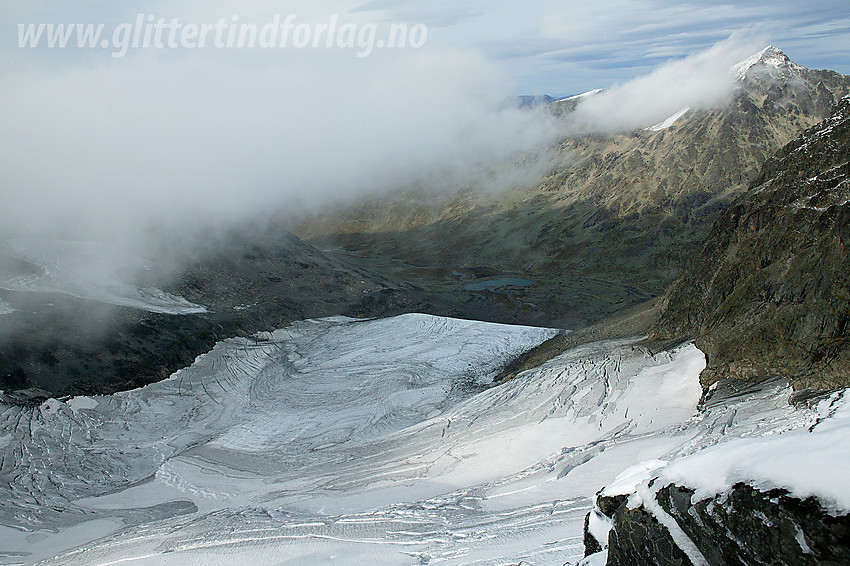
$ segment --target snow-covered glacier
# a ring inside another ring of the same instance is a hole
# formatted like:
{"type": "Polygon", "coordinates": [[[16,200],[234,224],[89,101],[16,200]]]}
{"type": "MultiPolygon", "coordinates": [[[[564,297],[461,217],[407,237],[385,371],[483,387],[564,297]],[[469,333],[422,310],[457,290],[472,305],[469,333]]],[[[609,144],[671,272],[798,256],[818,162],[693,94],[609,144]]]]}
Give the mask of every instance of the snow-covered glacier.
{"type": "Polygon", "coordinates": [[[596,492],[638,461],[682,458],[729,439],[770,434],[812,425],[818,413],[794,409],[786,402],[790,389],[780,381],[701,407],[698,376],[705,364],[703,353],[688,343],[665,352],[651,352],[636,339],[582,345],[497,387],[488,386],[508,361],[554,335],[556,331],[411,314],[382,320],[325,319],[300,322],[271,333],[227,340],[163,382],[111,396],[54,400],[28,407],[3,404],[0,434],[0,563],[101,564],[308,564],[335,561],[346,564],[563,564],[583,556],[582,525],[596,492]]]}

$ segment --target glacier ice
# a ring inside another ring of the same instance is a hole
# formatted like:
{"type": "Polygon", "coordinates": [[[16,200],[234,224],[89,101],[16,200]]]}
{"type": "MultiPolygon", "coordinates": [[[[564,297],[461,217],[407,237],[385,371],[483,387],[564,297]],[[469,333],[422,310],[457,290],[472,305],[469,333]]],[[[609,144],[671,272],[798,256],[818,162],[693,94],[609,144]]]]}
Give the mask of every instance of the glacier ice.
{"type": "Polygon", "coordinates": [[[379,320],[328,319],[304,321],[257,337],[228,339],[165,381],[111,396],[48,401],[36,407],[2,406],[0,552],[5,560],[28,563],[45,558],[50,564],[199,563],[305,564],[340,558],[348,564],[501,564],[509,562],[544,564],[578,561],[583,553],[581,525],[596,492],[637,461],[684,458],[725,440],[810,426],[818,414],[790,408],[787,384],[773,383],[747,395],[702,407],[698,376],[705,364],[703,353],[689,343],[667,352],[650,352],[635,339],[588,344],[574,349],[497,387],[487,387],[507,361],[555,334],[554,330],[484,323],[422,315],[407,315],[379,320]]]}

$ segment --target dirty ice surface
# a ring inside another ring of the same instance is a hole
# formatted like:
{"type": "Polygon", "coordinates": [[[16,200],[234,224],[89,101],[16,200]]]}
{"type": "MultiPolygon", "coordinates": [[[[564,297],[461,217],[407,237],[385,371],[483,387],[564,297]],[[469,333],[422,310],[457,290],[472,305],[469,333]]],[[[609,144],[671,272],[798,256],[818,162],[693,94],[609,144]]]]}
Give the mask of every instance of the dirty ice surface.
{"type": "Polygon", "coordinates": [[[111,396],[48,401],[36,408],[1,405],[0,562],[67,564],[310,564],[331,561],[347,564],[574,564],[583,556],[582,525],[595,493],[636,462],[684,457],[730,439],[805,427],[814,417],[787,405],[788,387],[780,383],[698,410],[704,355],[691,344],[657,354],[637,345],[637,340],[595,343],[576,348],[497,387],[484,388],[508,360],[555,334],[553,330],[466,321],[423,315],[407,315],[380,320],[325,319],[301,322],[254,339],[229,339],[166,381],[111,396]]]}

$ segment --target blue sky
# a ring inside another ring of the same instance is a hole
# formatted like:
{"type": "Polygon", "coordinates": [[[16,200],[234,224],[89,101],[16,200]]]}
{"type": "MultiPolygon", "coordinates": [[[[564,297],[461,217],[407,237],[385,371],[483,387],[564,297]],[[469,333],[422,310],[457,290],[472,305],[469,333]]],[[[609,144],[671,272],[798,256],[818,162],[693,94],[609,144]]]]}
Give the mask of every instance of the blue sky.
{"type": "MultiPolygon", "coordinates": [[[[288,0],[284,1],[264,0],[244,5],[233,1],[123,2],[96,0],[14,0],[5,2],[0,12],[4,27],[3,50],[14,54],[15,24],[23,22],[106,22],[131,21],[137,12],[205,21],[237,14],[244,21],[266,21],[273,13],[295,13],[304,18],[320,19],[333,13],[358,21],[426,23],[428,28],[427,50],[453,49],[477,53],[504,70],[517,93],[565,95],[622,82],[645,73],[661,63],[703,50],[734,33],[746,33],[757,44],[772,44],[784,50],[796,63],[812,68],[827,68],[850,74],[850,4],[847,0],[769,1],[725,2],[711,1],[677,2],[658,0],[537,0],[531,3],[512,0],[288,0]]],[[[55,52],[45,55],[60,60],[68,54],[55,52]]]]}
{"type": "Polygon", "coordinates": [[[718,2],[714,1],[677,2],[654,0],[605,0],[516,2],[503,0],[455,2],[443,0],[424,2],[417,0],[372,0],[361,7],[383,10],[395,17],[430,23],[429,44],[479,50],[506,67],[514,80],[518,92],[570,94],[631,79],[672,58],[680,58],[705,49],[734,33],[747,33],[757,42],[775,44],[797,63],[810,68],[828,68],[845,74],[850,73],[850,1],[840,0],[718,2]]]}

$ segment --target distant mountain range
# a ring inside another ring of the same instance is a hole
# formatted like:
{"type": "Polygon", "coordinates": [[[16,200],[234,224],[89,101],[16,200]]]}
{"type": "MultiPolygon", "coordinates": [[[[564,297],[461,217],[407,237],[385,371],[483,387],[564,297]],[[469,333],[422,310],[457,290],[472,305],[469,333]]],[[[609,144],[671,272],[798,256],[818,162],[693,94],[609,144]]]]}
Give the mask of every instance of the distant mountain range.
{"type": "Polygon", "coordinates": [[[548,95],[520,95],[510,100],[512,104],[520,108],[531,108],[544,105],[548,105],[557,102],[562,102],[577,101],[592,95],[602,92],[603,89],[595,89],[584,93],[562,97],[555,97],[548,95]]]}
{"type": "Polygon", "coordinates": [[[515,105],[520,108],[529,108],[549,104],[556,101],[556,99],[548,95],[521,95],[511,100],[512,105],[515,105]]]}

